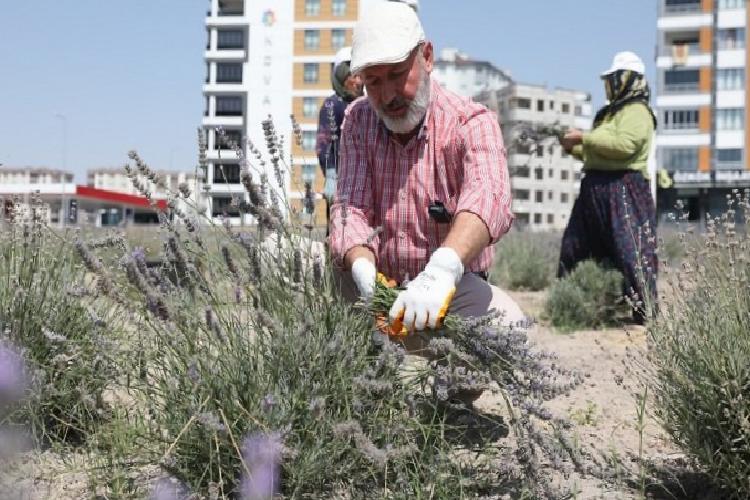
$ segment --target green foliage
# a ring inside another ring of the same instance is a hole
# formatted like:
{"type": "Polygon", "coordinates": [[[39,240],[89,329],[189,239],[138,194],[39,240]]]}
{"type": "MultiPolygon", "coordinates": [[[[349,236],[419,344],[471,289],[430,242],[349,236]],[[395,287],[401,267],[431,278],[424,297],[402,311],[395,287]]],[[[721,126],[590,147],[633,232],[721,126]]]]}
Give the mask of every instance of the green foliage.
{"type": "Polygon", "coordinates": [[[513,230],[503,238],[497,245],[495,264],[490,280],[503,288],[513,290],[526,290],[537,291],[548,287],[554,279],[559,256],[560,238],[559,233],[538,233],[513,230]]]}
{"type": "Polygon", "coordinates": [[[27,424],[38,442],[79,443],[107,415],[108,407],[103,397],[108,385],[118,372],[114,360],[117,349],[112,337],[112,318],[102,313],[108,308],[84,294],[85,271],[79,267],[71,246],[34,218],[5,224],[0,231],[0,337],[22,350],[31,378],[29,393],[23,404],[8,416],[5,423],[27,424]]]}
{"type": "Polygon", "coordinates": [[[622,289],[623,277],[617,270],[601,268],[596,262],[590,260],[579,263],[573,271],[563,278],[556,281],[549,290],[545,305],[545,315],[554,326],[564,331],[569,331],[589,328],[594,329],[610,325],[615,321],[618,310],[621,306],[622,289]]]}
{"type": "MultiPolygon", "coordinates": [[[[750,271],[746,254],[750,240],[747,233],[737,234],[734,223],[735,213],[731,208],[722,218],[710,221],[702,248],[689,248],[680,269],[666,269],[667,285],[656,320],[648,328],[652,347],[649,351],[648,382],[656,403],[656,413],[673,440],[724,488],[728,497],[747,498],[750,494],[750,365],[750,271]]],[[[743,210],[747,210],[748,200],[747,194],[736,201],[743,210]]]]}

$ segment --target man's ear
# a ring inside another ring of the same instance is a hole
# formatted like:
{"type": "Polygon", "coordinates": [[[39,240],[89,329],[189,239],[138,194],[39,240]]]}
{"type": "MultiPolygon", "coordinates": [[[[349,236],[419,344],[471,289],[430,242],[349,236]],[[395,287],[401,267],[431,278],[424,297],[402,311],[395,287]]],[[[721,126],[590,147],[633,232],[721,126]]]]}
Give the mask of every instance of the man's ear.
{"type": "Polygon", "coordinates": [[[422,54],[425,64],[424,68],[429,74],[433,70],[434,64],[434,49],[432,44],[430,41],[426,41],[423,45],[422,49],[422,54]]]}

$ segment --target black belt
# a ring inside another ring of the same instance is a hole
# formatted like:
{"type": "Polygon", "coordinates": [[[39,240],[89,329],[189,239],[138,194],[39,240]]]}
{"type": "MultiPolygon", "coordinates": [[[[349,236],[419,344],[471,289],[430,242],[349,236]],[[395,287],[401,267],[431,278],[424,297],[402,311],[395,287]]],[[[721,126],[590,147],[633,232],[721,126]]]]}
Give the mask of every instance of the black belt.
{"type": "Polygon", "coordinates": [[[480,271],[476,272],[472,272],[472,274],[474,274],[485,281],[488,281],[488,272],[484,271],[480,271]]]}

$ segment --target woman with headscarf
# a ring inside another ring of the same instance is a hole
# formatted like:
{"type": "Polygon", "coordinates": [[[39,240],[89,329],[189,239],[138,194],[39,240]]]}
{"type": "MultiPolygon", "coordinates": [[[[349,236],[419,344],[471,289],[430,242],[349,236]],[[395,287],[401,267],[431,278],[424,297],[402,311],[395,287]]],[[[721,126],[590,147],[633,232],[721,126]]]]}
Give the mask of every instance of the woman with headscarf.
{"type": "Polygon", "coordinates": [[[655,206],[649,183],[648,160],[657,119],[649,105],[650,93],[642,60],[633,52],[621,52],[616,55],[611,68],[602,74],[608,102],[595,116],[592,131],[585,133],[576,129],[570,130],[561,140],[562,148],[584,162],[580,193],[574,205],[568,225],[563,236],[558,272],[559,278],[571,272],[578,263],[587,259],[593,259],[601,264],[613,266],[624,275],[624,293],[643,306],[635,311],[634,319],[641,324],[646,316],[646,310],[655,308],[657,267],[656,246],[656,221],[655,206]]]}
{"type": "Polygon", "coordinates": [[[336,55],[331,75],[332,85],[334,94],[326,98],[320,110],[316,146],[316,151],[320,165],[326,180],[323,194],[327,201],[328,209],[336,190],[336,177],[338,158],[338,146],[341,127],[346,109],[351,102],[363,95],[363,85],[359,76],[352,75],[350,69],[352,47],[343,47],[336,55]]]}

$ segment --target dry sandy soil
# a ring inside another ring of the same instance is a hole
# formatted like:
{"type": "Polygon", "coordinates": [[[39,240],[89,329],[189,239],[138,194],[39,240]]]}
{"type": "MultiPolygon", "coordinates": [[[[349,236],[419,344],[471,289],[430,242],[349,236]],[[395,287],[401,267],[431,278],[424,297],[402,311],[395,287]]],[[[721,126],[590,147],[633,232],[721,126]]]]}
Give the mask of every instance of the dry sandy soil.
{"type": "MultiPolygon", "coordinates": [[[[627,499],[640,498],[638,483],[640,433],[638,431],[637,405],[633,395],[637,388],[624,366],[629,351],[645,345],[645,334],[642,327],[630,326],[602,331],[581,331],[569,334],[558,333],[543,325],[536,324],[528,331],[531,338],[540,348],[559,354],[559,364],[587,373],[586,382],[565,397],[561,397],[550,403],[550,408],[559,415],[572,419],[576,424],[576,436],[583,449],[594,449],[604,456],[619,459],[622,463],[620,476],[606,482],[589,478],[576,481],[577,499],[627,499]]],[[[0,480],[0,499],[13,498],[44,499],[78,499],[87,497],[87,475],[81,471],[82,457],[62,457],[47,453],[26,455],[22,464],[12,469],[4,491],[0,480]],[[18,486],[27,493],[21,496],[11,493],[8,486],[18,486]]],[[[672,446],[651,417],[647,417],[643,434],[643,451],[640,456],[647,462],[664,471],[684,467],[684,457],[672,446]]],[[[647,489],[649,498],[670,498],[704,500],[715,500],[723,497],[706,490],[700,477],[686,474],[679,478],[685,491],[672,487],[672,494],[666,492],[663,486],[653,484],[647,489]]],[[[544,299],[544,293],[515,292],[510,294],[529,317],[539,317],[544,299]]],[[[487,393],[476,403],[480,410],[491,412],[498,410],[499,402],[487,393]]],[[[145,474],[154,478],[156,470],[145,474]]],[[[144,471],[133,472],[141,476],[144,471]]]]}

